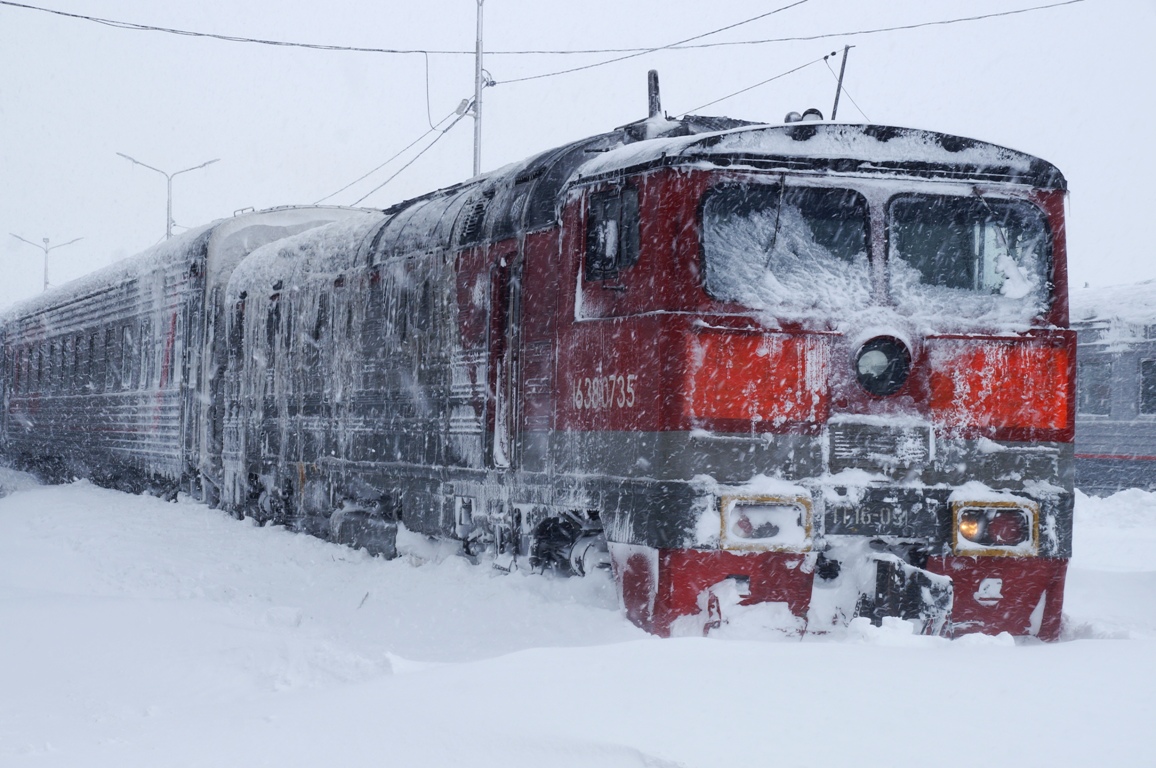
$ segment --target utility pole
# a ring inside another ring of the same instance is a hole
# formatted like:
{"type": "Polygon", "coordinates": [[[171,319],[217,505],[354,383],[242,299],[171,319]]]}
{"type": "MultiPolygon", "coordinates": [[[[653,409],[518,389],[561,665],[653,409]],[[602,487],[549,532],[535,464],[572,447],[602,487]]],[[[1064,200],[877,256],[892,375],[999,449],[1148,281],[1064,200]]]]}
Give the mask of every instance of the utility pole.
{"type": "Polygon", "coordinates": [[[166,239],[170,239],[172,235],[173,218],[172,215],[172,179],[177,175],[202,168],[206,166],[219,161],[219,159],[214,159],[203,163],[197,166],[170,173],[146,164],[123,153],[117,152],[116,154],[136,164],[157,172],[165,176],[167,181],[167,202],[166,225],[166,239]]]}
{"type": "Polygon", "coordinates": [[[848,53],[851,46],[846,44],[843,54],[834,102],[831,115],[831,119],[833,122],[836,118],[840,95],[841,94],[848,53]]]}
{"type": "Polygon", "coordinates": [[[477,22],[475,68],[475,89],[473,109],[474,125],[473,177],[480,174],[481,160],[482,104],[483,74],[483,0],[477,0],[477,22]]]}
{"type": "Polygon", "coordinates": [[[49,238],[42,238],[43,245],[40,245],[13,233],[9,234],[19,240],[33,246],[41,249],[44,253],[43,278],[43,290],[46,291],[49,285],[48,278],[48,255],[50,251],[74,243],[84,238],[76,238],[70,241],[53,246],[49,245],[50,241],[49,238]]]}

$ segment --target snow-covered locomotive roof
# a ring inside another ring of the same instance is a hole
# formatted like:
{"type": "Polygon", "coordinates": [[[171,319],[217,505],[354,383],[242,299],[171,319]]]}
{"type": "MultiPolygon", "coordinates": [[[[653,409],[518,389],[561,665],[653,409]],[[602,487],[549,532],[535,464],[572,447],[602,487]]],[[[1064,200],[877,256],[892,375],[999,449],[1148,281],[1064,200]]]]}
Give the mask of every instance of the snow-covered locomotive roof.
{"type": "MultiPolygon", "coordinates": [[[[672,135],[622,145],[589,160],[578,169],[574,179],[588,179],[656,166],[699,162],[721,166],[734,166],[789,171],[869,174],[873,175],[897,173],[934,178],[957,178],[1020,183],[1042,188],[1066,189],[1066,180],[1052,164],[1025,153],[973,139],[924,130],[868,124],[846,124],[801,122],[782,125],[747,125],[699,135],[672,135]]],[[[680,132],[676,121],[666,121],[674,134],[680,132]]]]}
{"type": "Polygon", "coordinates": [[[505,239],[518,231],[531,232],[555,222],[566,186],[666,165],[752,168],[776,171],[914,176],[928,178],[1019,183],[1045,189],[1067,189],[1064,177],[1053,165],[1032,155],[974,139],[918,129],[871,125],[804,122],[781,125],[756,124],[724,117],[687,116],[680,119],[652,118],[555,148],[459,184],[399,203],[385,211],[389,220],[373,244],[379,258],[387,254],[468,245],[505,239]],[[425,242],[412,242],[415,235],[425,242]]]}

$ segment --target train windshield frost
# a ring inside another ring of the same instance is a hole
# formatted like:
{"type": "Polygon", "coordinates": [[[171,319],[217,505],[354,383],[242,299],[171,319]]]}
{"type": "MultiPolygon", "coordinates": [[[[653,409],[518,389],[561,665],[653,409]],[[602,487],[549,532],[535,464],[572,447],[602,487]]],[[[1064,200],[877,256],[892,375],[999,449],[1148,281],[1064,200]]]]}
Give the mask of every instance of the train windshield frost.
{"type": "Polygon", "coordinates": [[[786,308],[804,313],[841,311],[868,306],[871,296],[871,281],[867,250],[868,206],[862,195],[848,189],[746,184],[727,184],[708,191],[703,207],[703,240],[707,291],[722,301],[734,301],[756,309],[786,308]]]}
{"type": "Polygon", "coordinates": [[[969,197],[932,195],[913,195],[896,198],[889,204],[889,270],[892,296],[901,312],[912,314],[945,311],[968,318],[997,317],[1001,320],[1028,321],[1046,310],[1048,297],[1049,239],[1042,212],[1027,202],[989,199],[976,195],[969,197]]]}

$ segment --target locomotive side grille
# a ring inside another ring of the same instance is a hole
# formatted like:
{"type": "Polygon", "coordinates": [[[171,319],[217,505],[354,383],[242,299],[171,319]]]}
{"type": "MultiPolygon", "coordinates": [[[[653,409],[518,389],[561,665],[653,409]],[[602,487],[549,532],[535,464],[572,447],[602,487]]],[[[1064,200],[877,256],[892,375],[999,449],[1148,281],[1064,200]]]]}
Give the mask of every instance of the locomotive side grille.
{"type": "Polygon", "coordinates": [[[925,465],[931,457],[931,438],[930,429],[928,425],[890,426],[849,422],[835,422],[828,427],[830,471],[834,473],[847,469],[859,469],[886,474],[925,465]]]}
{"type": "Polygon", "coordinates": [[[448,426],[450,435],[480,435],[483,431],[482,418],[486,381],[485,350],[457,350],[452,353],[450,364],[450,410],[448,426]]]}

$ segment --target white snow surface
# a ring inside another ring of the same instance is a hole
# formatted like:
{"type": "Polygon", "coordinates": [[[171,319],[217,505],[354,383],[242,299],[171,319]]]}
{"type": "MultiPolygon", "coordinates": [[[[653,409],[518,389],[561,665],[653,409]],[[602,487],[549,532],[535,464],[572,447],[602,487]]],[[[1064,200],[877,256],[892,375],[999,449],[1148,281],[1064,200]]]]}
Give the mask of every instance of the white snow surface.
{"type": "Polygon", "coordinates": [[[932,754],[935,765],[1150,765],[1149,726],[1156,640],[1156,495],[1131,490],[1103,500],[1078,495],[1074,558],[1069,571],[1065,641],[1050,645],[974,636],[956,641],[914,636],[903,621],[876,628],[860,620],[832,636],[787,639],[767,622],[753,622],[733,639],[656,639],[631,626],[618,611],[611,582],[499,573],[484,563],[475,565],[413,535],[402,537],[407,555],[390,562],[275,527],[260,528],[185,499],[174,504],[100,489],[85,482],[40,488],[13,472],[0,475],[0,646],[0,766],[307,766],[330,765],[610,766],[925,765],[932,754]]]}

